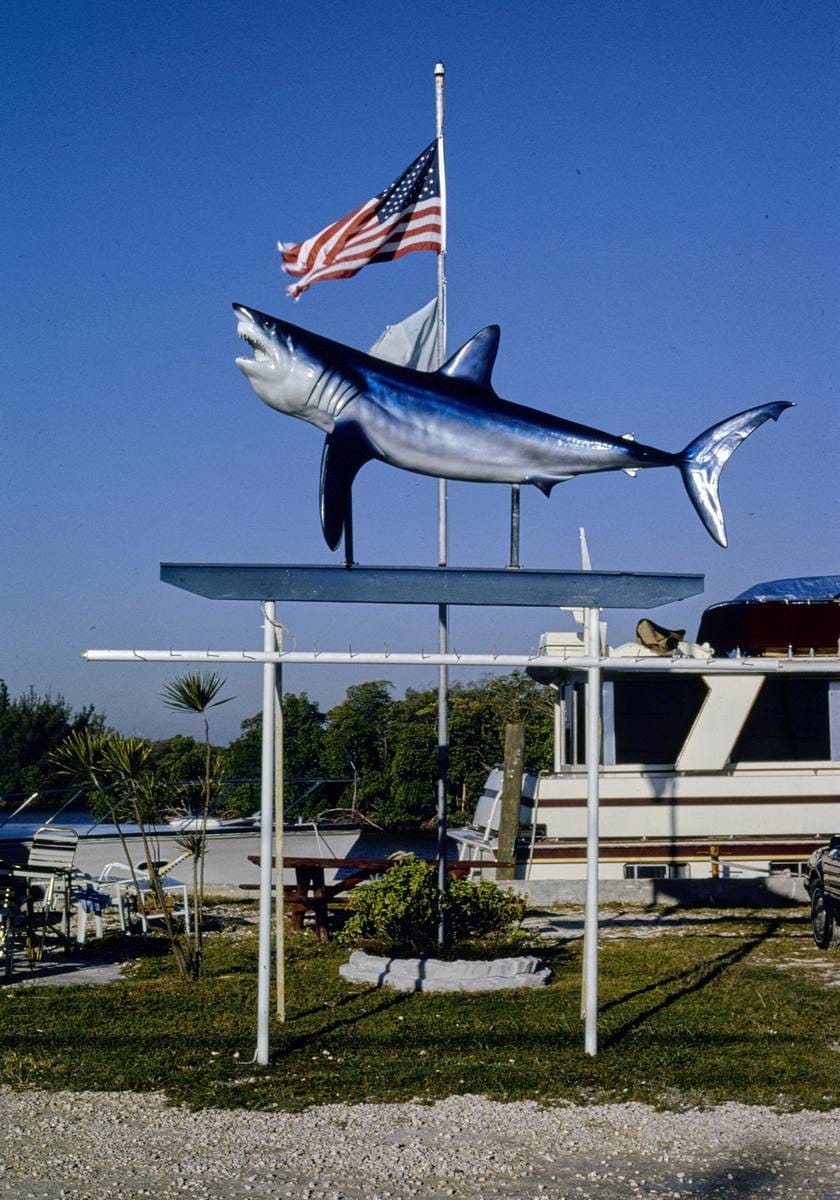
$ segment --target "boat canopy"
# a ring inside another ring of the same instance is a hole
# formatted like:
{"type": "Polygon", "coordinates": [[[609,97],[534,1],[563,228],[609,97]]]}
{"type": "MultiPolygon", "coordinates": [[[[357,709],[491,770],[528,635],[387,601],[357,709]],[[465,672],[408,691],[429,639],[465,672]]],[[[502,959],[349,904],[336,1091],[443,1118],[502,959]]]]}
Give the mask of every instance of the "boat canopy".
{"type": "Polygon", "coordinates": [[[824,575],[826,576],[787,578],[759,583],[739,594],[732,603],[747,601],[830,601],[840,597],[840,575],[824,575]]]}
{"type": "Polygon", "coordinates": [[[760,654],[780,655],[795,654],[812,654],[837,656],[840,642],[840,575],[776,580],[756,585],[731,601],[711,606],[703,612],[696,641],[709,643],[718,655],[737,653],[749,655],[760,654]]]}

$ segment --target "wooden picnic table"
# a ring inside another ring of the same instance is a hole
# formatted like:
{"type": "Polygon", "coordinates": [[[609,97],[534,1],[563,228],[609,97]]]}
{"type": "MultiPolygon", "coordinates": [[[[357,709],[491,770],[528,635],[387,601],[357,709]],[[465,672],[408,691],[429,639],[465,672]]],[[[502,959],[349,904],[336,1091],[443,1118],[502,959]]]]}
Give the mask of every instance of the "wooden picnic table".
{"type": "MultiPolygon", "coordinates": [[[[343,894],[374,876],[385,873],[399,862],[401,858],[352,858],[284,857],[283,868],[294,870],[296,883],[284,886],[284,900],[291,905],[291,923],[293,928],[302,929],[306,912],[313,912],[318,940],[327,943],[330,938],[328,915],[330,905],[338,906],[346,902],[343,894]],[[328,884],[325,880],[325,873],[328,869],[341,871],[343,876],[328,884]]],[[[474,862],[456,860],[447,862],[447,872],[450,876],[463,878],[476,866],[474,862]]],[[[256,865],[261,866],[261,855],[248,855],[248,860],[256,865]]],[[[493,862],[492,867],[512,864],[493,862]]],[[[276,860],[272,857],[272,868],[276,867],[276,860]]],[[[259,885],[241,885],[253,889],[259,885]]]]}

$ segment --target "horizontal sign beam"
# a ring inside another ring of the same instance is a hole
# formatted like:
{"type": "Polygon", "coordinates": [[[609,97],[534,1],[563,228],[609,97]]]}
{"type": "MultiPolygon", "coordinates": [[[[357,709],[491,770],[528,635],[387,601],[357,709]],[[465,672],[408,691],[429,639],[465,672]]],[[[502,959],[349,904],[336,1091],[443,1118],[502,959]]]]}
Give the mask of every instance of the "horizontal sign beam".
{"type": "Polygon", "coordinates": [[[81,657],[90,662],[118,662],[258,664],[421,667],[430,666],[519,668],[528,669],[538,681],[548,683],[561,673],[582,672],[591,667],[600,667],[605,673],[621,672],[638,673],[723,674],[837,676],[840,669],[838,656],[769,658],[761,657],[736,659],[719,657],[657,656],[653,655],[592,657],[582,654],[557,655],[488,653],[417,653],[394,651],[311,651],[179,650],[167,649],[85,650],[81,657]]]}
{"type": "Polygon", "coordinates": [[[704,575],[676,574],[469,568],[338,566],[266,564],[161,563],[161,581],[211,599],[304,602],[551,607],[653,608],[702,593],[704,575]]]}

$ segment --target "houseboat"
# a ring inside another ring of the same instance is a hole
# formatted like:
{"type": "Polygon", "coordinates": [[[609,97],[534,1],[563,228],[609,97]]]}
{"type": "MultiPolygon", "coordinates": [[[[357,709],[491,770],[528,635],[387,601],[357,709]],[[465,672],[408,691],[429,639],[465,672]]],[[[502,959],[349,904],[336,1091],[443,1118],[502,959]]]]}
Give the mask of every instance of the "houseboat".
{"type": "MultiPolygon", "coordinates": [[[[599,651],[602,672],[599,875],[602,879],[747,878],[803,874],[809,855],[840,829],[840,576],[767,582],[704,612],[695,642],[684,641],[684,631],[666,631],[646,620],[639,623],[636,642],[609,648],[603,623],[599,651]]],[[[576,879],[585,876],[587,783],[584,736],[586,671],[582,669],[583,640],[574,633],[544,633],[539,654],[557,658],[557,666],[532,667],[532,676],[553,688],[556,703],[553,768],[523,780],[518,838],[514,847],[518,877],[525,879],[576,879]]],[[[452,831],[461,857],[481,861],[510,857],[510,847],[498,847],[502,771],[490,774],[470,828],[452,831]]]]}

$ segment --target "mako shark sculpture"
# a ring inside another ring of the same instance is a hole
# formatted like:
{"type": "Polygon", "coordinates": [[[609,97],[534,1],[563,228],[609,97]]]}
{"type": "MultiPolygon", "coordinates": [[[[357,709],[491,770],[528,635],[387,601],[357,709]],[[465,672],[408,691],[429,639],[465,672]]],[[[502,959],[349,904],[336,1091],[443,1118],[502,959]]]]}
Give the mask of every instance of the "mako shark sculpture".
{"type": "Polygon", "coordinates": [[[259,397],[270,407],[311,422],[327,433],[321,465],[321,520],[326,543],[334,550],[351,521],[352,484],[362,465],[375,458],[396,467],[431,476],[477,482],[533,484],[548,496],[556,484],[583,473],[622,470],[633,476],[641,468],[678,466],[689,497],[708,532],[724,548],[727,542],[718,491],[719,476],[728,458],[748,435],[770,418],[777,419],[789,403],[772,402],[745,411],[707,429],[680,452],[670,453],[501,399],[492,388],[491,375],[499,343],[500,327],[491,325],[476,334],[436,372],[422,372],[391,364],[258,311],[234,303],[239,335],[253,348],[254,356],[235,359],[259,397]]]}

